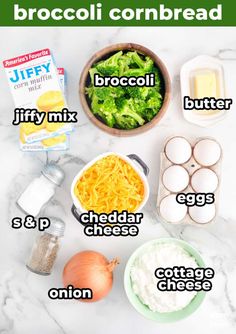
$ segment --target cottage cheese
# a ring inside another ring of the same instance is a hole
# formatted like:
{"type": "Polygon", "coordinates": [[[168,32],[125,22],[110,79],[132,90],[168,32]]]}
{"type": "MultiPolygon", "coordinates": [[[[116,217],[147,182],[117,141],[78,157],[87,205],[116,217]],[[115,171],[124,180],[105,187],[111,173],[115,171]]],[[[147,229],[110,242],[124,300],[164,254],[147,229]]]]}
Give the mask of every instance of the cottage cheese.
{"type": "Polygon", "coordinates": [[[143,254],[137,257],[134,262],[131,272],[132,287],[134,292],[144,304],[148,306],[154,312],[166,313],[180,310],[184,308],[190,303],[197,293],[194,291],[188,292],[190,291],[161,291],[157,289],[158,278],[154,275],[156,268],[164,268],[178,266],[197,268],[198,266],[194,258],[181,247],[173,243],[168,243],[158,244],[158,243],[148,247],[143,254]]]}

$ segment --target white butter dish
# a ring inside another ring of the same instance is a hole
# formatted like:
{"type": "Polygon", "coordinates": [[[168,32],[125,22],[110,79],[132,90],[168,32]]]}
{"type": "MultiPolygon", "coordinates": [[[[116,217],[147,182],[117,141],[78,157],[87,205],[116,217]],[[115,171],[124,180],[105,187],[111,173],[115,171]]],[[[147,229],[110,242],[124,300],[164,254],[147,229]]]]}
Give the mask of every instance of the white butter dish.
{"type": "Polygon", "coordinates": [[[180,76],[181,88],[182,106],[184,117],[188,122],[204,127],[210,126],[218,122],[224,118],[227,114],[229,110],[216,110],[212,112],[203,113],[199,113],[194,110],[187,110],[184,108],[183,101],[185,96],[188,96],[193,99],[195,98],[194,93],[194,78],[196,74],[201,71],[210,71],[215,72],[217,83],[217,97],[222,99],[226,98],[224,71],[222,62],[216,58],[205,55],[201,55],[196,57],[189,61],[184,64],[181,69],[180,76]]]}

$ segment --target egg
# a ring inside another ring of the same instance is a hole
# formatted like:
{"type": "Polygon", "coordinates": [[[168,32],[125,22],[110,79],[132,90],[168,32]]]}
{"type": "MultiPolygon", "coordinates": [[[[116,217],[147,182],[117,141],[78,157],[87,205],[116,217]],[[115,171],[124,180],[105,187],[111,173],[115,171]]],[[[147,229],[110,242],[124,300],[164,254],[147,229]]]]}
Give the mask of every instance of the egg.
{"type": "Polygon", "coordinates": [[[188,186],[189,182],[189,175],[187,171],[184,167],[177,165],[172,165],[164,171],[162,180],[164,185],[166,189],[172,192],[178,192],[182,191],[188,186]]]}
{"type": "Polygon", "coordinates": [[[219,181],[218,182],[218,177],[215,172],[208,168],[200,168],[192,175],[191,180],[191,185],[195,192],[202,193],[212,193],[217,189],[219,181]]]}
{"type": "Polygon", "coordinates": [[[186,216],[187,212],[187,208],[185,204],[180,204],[176,201],[176,197],[175,193],[170,195],[163,198],[160,204],[160,213],[161,215],[167,222],[172,223],[177,223],[179,222],[186,216]]]}
{"type": "Polygon", "coordinates": [[[210,204],[206,204],[203,206],[193,206],[189,208],[189,214],[190,216],[196,223],[203,224],[209,223],[215,217],[216,213],[216,208],[214,203],[210,204]]]}
{"type": "Polygon", "coordinates": [[[219,144],[214,140],[210,139],[201,139],[195,146],[193,152],[194,157],[197,162],[201,165],[207,167],[207,166],[211,166],[217,163],[219,160],[221,156],[221,148],[219,144]]]}
{"type": "Polygon", "coordinates": [[[167,158],[172,162],[176,164],[182,164],[187,162],[191,157],[192,153],[192,149],[190,144],[185,138],[181,137],[172,137],[167,143],[164,150],[167,158]]]}

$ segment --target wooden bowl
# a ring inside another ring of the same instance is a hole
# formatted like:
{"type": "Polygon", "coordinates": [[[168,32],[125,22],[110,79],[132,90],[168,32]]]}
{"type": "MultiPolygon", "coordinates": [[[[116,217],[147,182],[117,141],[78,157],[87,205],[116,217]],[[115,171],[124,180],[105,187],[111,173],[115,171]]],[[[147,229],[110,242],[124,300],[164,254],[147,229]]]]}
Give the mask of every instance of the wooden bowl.
{"type": "Polygon", "coordinates": [[[150,129],[159,122],[165,113],[169,104],[170,99],[171,87],[170,78],[167,70],[164,64],[157,55],[150,50],[143,46],[137,44],[129,43],[122,43],[109,46],[99,51],[92,56],[85,66],[83,70],[80,78],[79,87],[79,94],[81,103],[84,110],[90,120],[97,126],[104,131],[112,135],[119,136],[130,136],[139,134],[144,132],[150,129]],[[151,57],[161,73],[164,85],[164,98],[163,103],[161,108],[155,117],[149,122],[137,128],[129,130],[118,129],[109,127],[95,116],[92,112],[90,106],[89,99],[85,93],[85,89],[90,81],[89,76],[89,71],[92,65],[103,59],[107,59],[113,54],[121,50],[130,51],[136,51],[140,54],[146,55],[151,57]]]}

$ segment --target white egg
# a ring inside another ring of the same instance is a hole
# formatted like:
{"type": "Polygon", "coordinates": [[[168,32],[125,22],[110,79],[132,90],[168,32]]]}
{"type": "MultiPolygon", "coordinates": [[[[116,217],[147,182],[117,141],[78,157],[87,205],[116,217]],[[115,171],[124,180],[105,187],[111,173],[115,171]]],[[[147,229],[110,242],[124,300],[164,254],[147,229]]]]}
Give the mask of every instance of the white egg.
{"type": "Polygon", "coordinates": [[[181,137],[172,137],[167,143],[165,147],[165,153],[168,159],[172,162],[176,164],[182,164],[187,162],[191,157],[192,153],[192,149],[190,144],[185,138],[181,137]]]}
{"type": "Polygon", "coordinates": [[[196,222],[200,224],[204,224],[208,223],[215,217],[216,213],[216,208],[214,203],[210,204],[205,204],[205,205],[200,207],[198,206],[194,206],[189,208],[189,214],[192,219],[196,222]]]}
{"type": "Polygon", "coordinates": [[[164,185],[169,191],[174,192],[178,192],[182,191],[188,186],[189,182],[189,175],[187,171],[184,167],[177,165],[173,165],[168,168],[164,171],[162,180],[164,185]]]}
{"type": "Polygon", "coordinates": [[[163,218],[168,222],[173,223],[177,223],[179,222],[186,216],[187,212],[187,208],[185,204],[180,204],[176,201],[176,197],[175,193],[170,195],[163,198],[160,204],[160,213],[163,218]]]}
{"type": "Polygon", "coordinates": [[[217,189],[218,185],[218,178],[215,172],[208,168],[200,168],[192,175],[191,180],[191,185],[195,192],[202,193],[212,193],[217,189]]]}
{"type": "Polygon", "coordinates": [[[217,163],[219,160],[221,156],[221,148],[219,144],[214,140],[210,139],[201,139],[195,146],[193,152],[194,157],[197,162],[203,166],[211,166],[217,163]]]}

